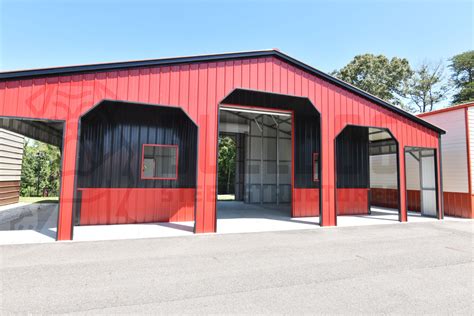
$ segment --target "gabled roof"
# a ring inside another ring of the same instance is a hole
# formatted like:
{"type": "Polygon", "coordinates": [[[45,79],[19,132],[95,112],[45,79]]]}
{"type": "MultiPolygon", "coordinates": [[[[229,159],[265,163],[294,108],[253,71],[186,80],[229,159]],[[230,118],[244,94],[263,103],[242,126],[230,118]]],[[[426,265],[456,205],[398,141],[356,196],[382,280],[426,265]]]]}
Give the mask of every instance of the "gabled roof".
{"type": "Polygon", "coordinates": [[[66,75],[89,72],[107,71],[141,67],[146,67],[170,65],[189,63],[208,62],[265,57],[274,57],[347,90],[407,118],[440,134],[444,134],[445,131],[436,126],[429,123],[420,118],[409,113],[352,85],[323,72],[291,57],[277,50],[265,50],[205,55],[143,60],[94,64],[38,69],[0,72],[0,80],[24,79],[29,78],[51,76],[66,75]]]}

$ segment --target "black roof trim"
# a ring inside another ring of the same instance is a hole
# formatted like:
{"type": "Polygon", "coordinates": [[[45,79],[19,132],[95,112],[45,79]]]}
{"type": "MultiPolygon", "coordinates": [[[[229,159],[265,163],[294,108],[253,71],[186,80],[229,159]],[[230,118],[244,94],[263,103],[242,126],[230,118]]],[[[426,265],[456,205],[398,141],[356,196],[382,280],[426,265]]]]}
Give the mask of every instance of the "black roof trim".
{"type": "Polygon", "coordinates": [[[25,79],[30,78],[91,72],[116,70],[128,68],[147,67],[200,62],[211,62],[229,60],[265,57],[275,57],[280,59],[314,75],[324,79],[338,86],[350,91],[367,99],[417,123],[441,134],[445,134],[445,131],[434,125],[399,108],[352,85],[323,72],[291,57],[277,50],[262,50],[258,51],[228,53],[183,57],[168,58],[134,61],[106,63],[87,65],[71,66],[51,68],[1,72],[0,80],[25,79]]]}

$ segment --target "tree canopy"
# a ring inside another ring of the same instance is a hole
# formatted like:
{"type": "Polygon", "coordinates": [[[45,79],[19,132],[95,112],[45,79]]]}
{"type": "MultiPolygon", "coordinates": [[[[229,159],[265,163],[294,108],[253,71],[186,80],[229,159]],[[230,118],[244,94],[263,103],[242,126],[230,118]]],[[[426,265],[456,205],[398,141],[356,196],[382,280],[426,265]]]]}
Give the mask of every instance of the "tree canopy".
{"type": "Polygon", "coordinates": [[[59,149],[54,146],[30,139],[26,139],[24,148],[21,177],[21,184],[20,195],[28,197],[33,196],[43,196],[44,191],[48,191],[48,196],[59,196],[60,171],[61,155],[59,149]]]}
{"type": "Polygon", "coordinates": [[[452,71],[452,80],[457,92],[453,97],[452,103],[454,104],[466,102],[474,100],[474,81],[473,83],[474,75],[474,49],[454,56],[451,60],[450,67],[452,71]]]}
{"type": "Polygon", "coordinates": [[[431,64],[425,61],[415,70],[406,85],[404,95],[408,100],[407,108],[412,111],[422,113],[434,110],[435,105],[445,99],[446,95],[449,90],[448,86],[444,84],[444,68],[442,62],[435,64],[431,64]]]}
{"type": "Polygon", "coordinates": [[[337,77],[349,83],[386,101],[396,104],[401,104],[400,98],[403,94],[404,86],[412,75],[412,71],[407,59],[395,57],[389,60],[385,55],[364,54],[355,56],[345,67],[332,73],[337,77]]]}
{"type": "Polygon", "coordinates": [[[356,56],[345,66],[339,70],[335,70],[332,74],[341,79],[384,100],[411,112],[426,112],[434,110],[439,104],[450,96],[452,91],[456,91],[451,100],[451,105],[465,102],[474,101],[474,51],[469,51],[455,56],[450,59],[451,81],[445,75],[446,70],[443,62],[433,63],[425,61],[413,71],[407,59],[395,57],[389,59],[383,55],[365,54],[356,56]]]}

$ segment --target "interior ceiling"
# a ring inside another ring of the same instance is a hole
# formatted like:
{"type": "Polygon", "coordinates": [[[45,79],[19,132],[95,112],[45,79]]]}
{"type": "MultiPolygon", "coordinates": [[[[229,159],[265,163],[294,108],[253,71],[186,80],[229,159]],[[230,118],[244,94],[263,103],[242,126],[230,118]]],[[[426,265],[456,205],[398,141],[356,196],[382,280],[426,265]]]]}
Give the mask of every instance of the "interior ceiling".
{"type": "Polygon", "coordinates": [[[253,121],[257,120],[258,124],[261,124],[263,117],[263,124],[267,127],[276,129],[276,122],[279,128],[281,132],[291,133],[292,128],[291,123],[291,117],[287,116],[271,115],[267,114],[229,111],[225,110],[220,110],[220,123],[248,124],[249,121],[253,121]]]}
{"type": "Polygon", "coordinates": [[[369,128],[369,141],[373,142],[373,141],[392,140],[392,136],[386,130],[377,128],[369,128]]]}
{"type": "Polygon", "coordinates": [[[27,137],[33,139],[49,144],[60,147],[62,146],[63,130],[63,123],[59,122],[46,121],[38,120],[24,120],[8,118],[0,118],[0,127],[5,129],[27,137]]]}

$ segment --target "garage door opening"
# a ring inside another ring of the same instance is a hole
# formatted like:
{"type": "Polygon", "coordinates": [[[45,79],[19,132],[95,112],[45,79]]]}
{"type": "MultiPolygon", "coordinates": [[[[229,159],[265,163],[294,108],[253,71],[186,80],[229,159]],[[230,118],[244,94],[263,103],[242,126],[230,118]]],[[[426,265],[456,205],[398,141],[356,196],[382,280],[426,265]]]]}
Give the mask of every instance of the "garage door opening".
{"type": "MultiPolygon", "coordinates": [[[[243,180],[241,177],[237,177],[236,174],[241,173],[240,170],[243,166],[244,159],[237,160],[237,152],[243,149],[242,147],[243,141],[241,138],[243,134],[233,133],[220,133],[218,141],[218,201],[236,201],[236,194],[239,199],[243,192],[243,180]]],[[[241,153],[238,157],[242,157],[241,153]]]]}
{"type": "Polygon", "coordinates": [[[22,243],[54,241],[57,237],[62,160],[63,130],[65,125],[60,121],[35,120],[3,117],[0,122],[0,241],[7,243],[22,243]]]}
{"type": "Polygon", "coordinates": [[[406,175],[407,191],[407,197],[408,217],[413,216],[438,217],[437,179],[436,166],[436,150],[428,148],[406,147],[405,150],[406,175]]]}
{"type": "Polygon", "coordinates": [[[218,192],[217,213],[218,222],[217,231],[226,231],[236,229],[244,230],[253,225],[265,225],[263,220],[290,221],[292,213],[292,159],[293,155],[292,144],[292,112],[287,111],[228,106],[221,106],[219,116],[218,192]]]}
{"type": "Polygon", "coordinates": [[[337,215],[348,215],[353,218],[339,217],[338,221],[355,220],[354,217],[375,219],[379,220],[400,221],[399,195],[398,152],[398,143],[388,129],[360,126],[348,126],[336,137],[336,174],[337,178],[336,199],[336,207],[337,215]]]}

